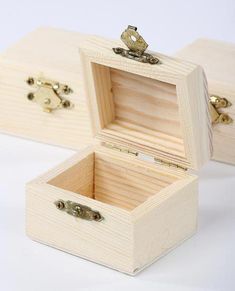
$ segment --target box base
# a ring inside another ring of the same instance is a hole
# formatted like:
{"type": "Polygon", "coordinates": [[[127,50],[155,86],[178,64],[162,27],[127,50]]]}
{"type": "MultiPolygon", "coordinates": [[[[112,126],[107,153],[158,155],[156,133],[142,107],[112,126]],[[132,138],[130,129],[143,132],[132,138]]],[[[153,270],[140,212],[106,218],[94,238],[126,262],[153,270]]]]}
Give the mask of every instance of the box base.
{"type": "Polygon", "coordinates": [[[137,268],[132,271],[134,272],[128,272],[121,269],[115,268],[111,265],[102,263],[102,262],[92,260],[92,259],[83,255],[82,256],[73,254],[73,253],[65,249],[50,245],[42,241],[35,238],[28,234],[27,235],[29,238],[35,242],[42,244],[49,247],[52,247],[60,251],[62,251],[70,255],[76,256],[77,257],[81,259],[83,259],[102,266],[107,267],[111,269],[122,273],[126,275],[133,276],[135,276],[140,273],[145,269],[153,264],[160,259],[165,256],[179,246],[196,234],[197,230],[195,230],[185,238],[179,242],[174,246],[170,248],[163,253],[152,260],[152,261],[145,265],[140,268],[137,268]]]}

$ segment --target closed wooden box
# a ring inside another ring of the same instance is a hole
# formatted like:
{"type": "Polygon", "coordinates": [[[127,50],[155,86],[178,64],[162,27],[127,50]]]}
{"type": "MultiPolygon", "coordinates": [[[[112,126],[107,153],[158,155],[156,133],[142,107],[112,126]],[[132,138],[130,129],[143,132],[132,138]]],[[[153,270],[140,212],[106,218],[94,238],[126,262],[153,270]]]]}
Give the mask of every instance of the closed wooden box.
{"type": "Polygon", "coordinates": [[[228,100],[226,102],[222,102],[218,107],[218,112],[227,115],[229,119],[229,123],[214,122],[213,127],[213,159],[223,162],[235,164],[235,89],[235,44],[232,44],[214,40],[204,39],[199,39],[184,48],[176,54],[177,56],[201,65],[205,70],[208,80],[209,93],[212,98],[217,97],[228,100]]]}
{"type": "Polygon", "coordinates": [[[190,173],[190,169],[197,170],[210,158],[211,147],[210,140],[210,123],[208,113],[208,99],[203,72],[200,66],[159,54],[155,54],[161,61],[156,64],[144,63],[115,54],[112,49],[121,43],[97,37],[89,37],[80,47],[80,56],[83,78],[83,87],[88,103],[93,131],[97,140],[89,147],[44,175],[27,184],[26,205],[26,223],[27,233],[32,239],[84,258],[129,274],[135,274],[194,234],[197,225],[198,195],[198,177],[194,174],[190,173]]]}
{"type": "Polygon", "coordinates": [[[79,45],[85,37],[79,33],[50,28],[40,28],[28,35],[3,53],[0,55],[0,94],[1,98],[0,113],[0,132],[19,136],[51,144],[58,145],[74,149],[78,149],[84,147],[92,142],[92,133],[85,95],[82,89],[82,80],[78,50],[79,45]],[[60,96],[71,103],[70,108],[63,108],[60,104],[60,96]],[[65,84],[71,89],[71,92],[61,92],[65,84]],[[36,95],[35,101],[29,100],[32,93],[36,95]],[[56,87],[59,83],[60,86],[58,95],[56,87]],[[30,84],[30,79],[34,79],[34,84],[30,84]],[[46,104],[51,100],[51,104],[46,104]],[[40,80],[44,82],[41,85],[40,80]]]}

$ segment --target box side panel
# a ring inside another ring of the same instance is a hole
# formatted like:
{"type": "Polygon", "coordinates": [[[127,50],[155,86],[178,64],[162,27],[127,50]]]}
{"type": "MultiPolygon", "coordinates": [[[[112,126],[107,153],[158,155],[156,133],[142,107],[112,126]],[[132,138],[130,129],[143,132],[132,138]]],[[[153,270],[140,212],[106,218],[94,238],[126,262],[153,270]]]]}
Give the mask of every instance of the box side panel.
{"type": "Polygon", "coordinates": [[[2,53],[2,58],[10,60],[14,63],[26,63],[32,65],[40,65],[42,64],[47,67],[52,68],[55,70],[61,70],[69,72],[80,73],[79,59],[75,57],[78,53],[78,46],[87,36],[77,32],[68,31],[61,29],[52,28],[48,27],[41,27],[31,32],[7,49],[6,51],[2,53]]]}
{"type": "Polygon", "coordinates": [[[29,34],[3,53],[0,59],[0,94],[1,98],[0,115],[0,131],[8,134],[12,134],[42,142],[58,145],[74,149],[78,149],[92,142],[92,133],[85,95],[82,89],[82,79],[79,56],[78,47],[85,37],[79,33],[50,28],[39,28],[29,34]],[[25,81],[30,77],[36,78],[41,77],[67,85],[73,90],[72,94],[62,95],[64,98],[69,100],[74,106],[70,109],[59,109],[49,113],[45,113],[40,105],[35,102],[27,100],[27,96],[29,92],[34,92],[38,89],[28,85],[25,81]]]}
{"type": "Polygon", "coordinates": [[[67,252],[126,273],[132,273],[133,259],[133,228],[130,219],[129,213],[117,208],[110,206],[89,198],[48,185],[36,184],[27,186],[26,201],[26,232],[32,239],[67,252]],[[73,217],[65,212],[59,210],[55,207],[54,202],[59,199],[68,200],[88,206],[95,210],[99,211],[104,218],[102,222],[88,221],[78,218],[73,217]]]}
{"type": "Polygon", "coordinates": [[[134,265],[137,272],[168,252],[193,234],[196,230],[197,223],[198,199],[197,178],[187,184],[181,189],[172,193],[172,195],[161,203],[157,204],[144,214],[137,219],[134,228],[134,236],[135,246],[134,250],[135,256],[135,263],[134,265]]]}
{"type": "Polygon", "coordinates": [[[213,83],[219,83],[221,88],[224,87],[224,89],[229,88],[234,91],[235,87],[235,44],[215,40],[207,39],[197,39],[197,40],[183,48],[175,54],[176,56],[201,65],[205,69],[207,76],[208,80],[213,83]]]}
{"type": "Polygon", "coordinates": [[[1,98],[0,119],[0,131],[4,133],[11,134],[43,142],[62,146],[74,149],[78,149],[92,143],[92,133],[87,105],[81,86],[81,78],[80,74],[75,74],[64,71],[56,71],[51,68],[45,67],[42,62],[41,66],[26,65],[18,63],[12,63],[5,61],[0,61],[0,94],[1,98]],[[74,106],[70,109],[63,108],[55,110],[50,113],[44,112],[42,107],[35,102],[27,100],[27,96],[29,92],[37,91],[26,83],[27,77],[39,77],[40,75],[67,85],[72,88],[73,93],[65,96],[74,106]]]}
{"type": "Polygon", "coordinates": [[[211,122],[209,112],[208,90],[206,77],[201,67],[199,66],[190,74],[189,74],[184,82],[180,82],[177,87],[177,91],[180,92],[178,95],[179,108],[180,110],[185,138],[184,140],[186,149],[188,148],[189,156],[191,160],[190,168],[198,170],[211,158],[212,150],[212,135],[211,122]]]}
{"type": "Polygon", "coordinates": [[[235,153],[234,149],[235,139],[235,69],[235,44],[226,43],[224,42],[206,39],[198,39],[175,54],[179,57],[201,65],[205,70],[208,80],[209,94],[227,98],[232,105],[226,108],[222,108],[218,111],[222,113],[227,113],[234,121],[230,124],[215,124],[213,127],[214,138],[213,139],[213,159],[224,162],[235,164],[235,153]]]}

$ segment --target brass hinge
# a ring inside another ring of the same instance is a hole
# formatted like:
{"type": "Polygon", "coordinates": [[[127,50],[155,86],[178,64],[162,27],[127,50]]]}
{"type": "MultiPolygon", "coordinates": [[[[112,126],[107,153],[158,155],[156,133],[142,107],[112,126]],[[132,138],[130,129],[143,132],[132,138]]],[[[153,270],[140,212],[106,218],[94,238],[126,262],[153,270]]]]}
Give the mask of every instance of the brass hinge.
{"type": "Polygon", "coordinates": [[[136,27],[129,25],[125,31],[121,34],[121,39],[123,42],[128,48],[128,50],[120,47],[114,48],[113,47],[113,51],[117,54],[119,54],[124,57],[144,63],[155,64],[159,63],[159,59],[150,54],[145,52],[148,46],[148,45],[141,35],[137,32],[137,27],[136,27]]]}
{"type": "Polygon", "coordinates": [[[216,96],[212,95],[214,96],[210,96],[210,112],[213,125],[214,124],[220,123],[224,124],[228,124],[232,123],[233,119],[226,113],[222,113],[217,110],[221,108],[226,108],[232,105],[226,98],[218,97],[220,96],[216,96]]]}
{"type": "Polygon", "coordinates": [[[155,157],[154,158],[130,149],[123,147],[118,146],[110,143],[105,143],[107,142],[103,143],[104,146],[110,149],[124,153],[126,153],[137,157],[138,155],[140,159],[146,161],[150,160],[152,163],[153,159],[155,163],[170,167],[172,167],[184,170],[184,171],[188,170],[187,168],[180,165],[175,164],[155,157]]]}
{"type": "Polygon", "coordinates": [[[180,165],[176,164],[166,161],[163,160],[155,157],[154,159],[155,163],[169,167],[171,167],[179,169],[186,171],[188,170],[187,168],[180,165]]]}
{"type": "Polygon", "coordinates": [[[122,147],[109,143],[105,143],[107,142],[103,143],[104,146],[110,149],[114,149],[113,150],[125,153],[136,156],[138,156],[138,152],[137,152],[133,150],[127,149],[129,148],[122,147]]]}
{"type": "Polygon", "coordinates": [[[29,92],[27,96],[28,100],[33,101],[37,103],[42,107],[44,111],[49,113],[56,109],[63,108],[71,108],[72,106],[71,102],[68,100],[62,97],[62,95],[67,95],[71,93],[72,93],[72,89],[67,85],[63,84],[61,84],[58,82],[46,79],[42,77],[37,78],[29,77],[26,81],[27,84],[32,87],[36,88],[36,92],[29,92]]]}

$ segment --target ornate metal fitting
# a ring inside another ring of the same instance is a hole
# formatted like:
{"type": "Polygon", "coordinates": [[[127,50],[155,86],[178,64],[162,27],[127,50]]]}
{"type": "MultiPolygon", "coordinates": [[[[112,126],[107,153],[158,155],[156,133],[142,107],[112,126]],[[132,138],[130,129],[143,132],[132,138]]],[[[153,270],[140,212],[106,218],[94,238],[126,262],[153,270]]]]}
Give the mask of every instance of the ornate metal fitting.
{"type": "Polygon", "coordinates": [[[137,31],[137,27],[131,26],[129,25],[126,30],[122,33],[121,38],[121,39],[128,48],[129,50],[120,47],[114,48],[113,47],[113,51],[117,54],[120,54],[121,56],[141,62],[146,63],[152,64],[156,64],[159,63],[159,59],[150,54],[145,52],[146,48],[147,49],[148,45],[143,38],[137,31]]]}
{"type": "Polygon", "coordinates": [[[68,100],[62,97],[63,94],[67,95],[71,93],[72,93],[72,89],[68,86],[63,84],[58,83],[58,82],[46,79],[42,77],[38,78],[29,77],[26,81],[28,85],[33,87],[37,89],[35,92],[30,92],[27,96],[28,100],[33,101],[41,105],[44,111],[49,113],[56,109],[63,108],[71,108],[72,106],[71,102],[68,100]]]}
{"type": "Polygon", "coordinates": [[[218,96],[211,96],[210,99],[210,112],[213,125],[214,124],[220,123],[225,124],[229,124],[233,122],[233,119],[226,113],[222,113],[217,110],[221,108],[226,108],[232,105],[226,98],[222,98],[218,96]]]}
{"type": "Polygon", "coordinates": [[[68,214],[73,216],[79,218],[91,221],[92,220],[97,221],[101,221],[104,219],[98,211],[95,211],[90,208],[90,207],[80,204],[70,201],[57,200],[54,204],[56,205],[57,209],[64,211],[68,214]]]}

